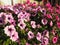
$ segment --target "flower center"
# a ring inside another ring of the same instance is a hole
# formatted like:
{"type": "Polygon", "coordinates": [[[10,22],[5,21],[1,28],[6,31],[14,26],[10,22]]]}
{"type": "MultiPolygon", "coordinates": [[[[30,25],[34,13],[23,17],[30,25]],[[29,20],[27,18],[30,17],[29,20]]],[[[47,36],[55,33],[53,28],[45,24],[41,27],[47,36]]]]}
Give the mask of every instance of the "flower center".
{"type": "Polygon", "coordinates": [[[11,28],[8,29],[11,33],[12,29],[11,28]]]}

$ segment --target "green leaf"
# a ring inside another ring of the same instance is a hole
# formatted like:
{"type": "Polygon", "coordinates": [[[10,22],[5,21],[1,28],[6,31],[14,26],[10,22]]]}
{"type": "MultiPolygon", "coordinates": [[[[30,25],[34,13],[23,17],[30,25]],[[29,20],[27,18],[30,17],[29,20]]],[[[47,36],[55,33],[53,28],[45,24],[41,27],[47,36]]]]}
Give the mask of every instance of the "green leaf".
{"type": "Polygon", "coordinates": [[[21,45],[25,45],[26,44],[26,40],[24,39],[21,40],[21,45]]]}

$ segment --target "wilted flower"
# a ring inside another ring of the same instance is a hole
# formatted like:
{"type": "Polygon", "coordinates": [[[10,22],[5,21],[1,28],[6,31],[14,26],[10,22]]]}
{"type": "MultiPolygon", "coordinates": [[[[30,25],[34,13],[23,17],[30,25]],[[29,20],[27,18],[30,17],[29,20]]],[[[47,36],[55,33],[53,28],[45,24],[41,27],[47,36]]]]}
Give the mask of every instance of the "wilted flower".
{"type": "Polygon", "coordinates": [[[53,37],[52,41],[53,41],[54,44],[57,43],[57,39],[59,39],[57,37],[53,37]]]}
{"type": "Polygon", "coordinates": [[[31,21],[31,24],[32,28],[36,28],[36,22],[35,21],[31,21]]]}
{"type": "Polygon", "coordinates": [[[33,32],[29,31],[28,34],[28,39],[30,39],[34,38],[34,36],[33,32]]]}
{"type": "Polygon", "coordinates": [[[39,41],[41,41],[41,33],[38,32],[36,36],[36,39],[39,41]]]}
{"type": "Polygon", "coordinates": [[[46,25],[48,21],[46,20],[48,19],[42,19],[41,21],[43,25],[46,25]]]}

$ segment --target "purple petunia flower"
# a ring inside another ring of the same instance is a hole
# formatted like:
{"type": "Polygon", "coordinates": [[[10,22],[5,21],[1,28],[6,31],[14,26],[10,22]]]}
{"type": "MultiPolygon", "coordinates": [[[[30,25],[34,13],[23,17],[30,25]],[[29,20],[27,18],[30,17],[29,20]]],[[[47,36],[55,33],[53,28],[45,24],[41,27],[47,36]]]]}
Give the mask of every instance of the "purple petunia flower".
{"type": "Polygon", "coordinates": [[[3,25],[4,23],[4,19],[0,17],[0,25],[3,25]]]}
{"type": "Polygon", "coordinates": [[[2,12],[0,14],[0,25],[6,24],[6,14],[2,12]]]}

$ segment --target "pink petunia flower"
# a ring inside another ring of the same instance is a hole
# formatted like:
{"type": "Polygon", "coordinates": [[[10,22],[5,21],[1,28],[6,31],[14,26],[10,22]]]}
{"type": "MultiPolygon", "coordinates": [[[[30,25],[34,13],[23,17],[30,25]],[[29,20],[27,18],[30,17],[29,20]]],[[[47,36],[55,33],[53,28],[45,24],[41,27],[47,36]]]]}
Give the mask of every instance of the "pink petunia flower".
{"type": "Polygon", "coordinates": [[[37,6],[36,2],[33,2],[32,6],[35,7],[37,6]]]}
{"type": "Polygon", "coordinates": [[[56,33],[56,31],[54,30],[52,30],[52,34],[55,35],[56,33]]]}
{"type": "Polygon", "coordinates": [[[49,14],[47,14],[47,18],[52,19],[52,16],[49,14]]]}
{"type": "Polygon", "coordinates": [[[36,39],[39,41],[41,41],[41,33],[38,32],[36,36],[36,39]]]}
{"type": "Polygon", "coordinates": [[[46,19],[42,19],[41,21],[43,25],[46,25],[48,21],[46,19]]]}
{"type": "Polygon", "coordinates": [[[27,22],[28,21],[30,20],[30,14],[24,11],[22,13],[21,11],[18,15],[18,19],[21,19],[27,22]]]}
{"type": "Polygon", "coordinates": [[[11,26],[6,26],[4,29],[5,34],[8,36],[9,36],[15,32],[16,30],[13,25],[9,25],[11,26]]]}
{"type": "Polygon", "coordinates": [[[50,26],[53,26],[53,22],[51,20],[50,22],[50,26]]]}
{"type": "Polygon", "coordinates": [[[54,45],[56,43],[58,38],[57,37],[53,37],[52,42],[53,40],[54,45]]]}
{"type": "Polygon", "coordinates": [[[29,31],[28,34],[28,39],[30,39],[34,38],[34,36],[33,32],[29,31]]]}
{"type": "Polygon", "coordinates": [[[51,8],[51,4],[49,2],[48,4],[47,2],[46,7],[51,8]]]}
{"type": "Polygon", "coordinates": [[[6,17],[6,13],[1,12],[0,15],[0,25],[5,24],[7,24],[6,17]]]}
{"type": "Polygon", "coordinates": [[[35,21],[31,21],[31,24],[32,28],[36,28],[36,22],[35,21]]]}
{"type": "Polygon", "coordinates": [[[11,19],[10,24],[16,26],[15,21],[16,20],[12,20],[11,19]]]}
{"type": "Polygon", "coordinates": [[[58,14],[56,17],[57,22],[58,21],[60,20],[58,14]]]}
{"type": "Polygon", "coordinates": [[[26,14],[26,12],[24,10],[22,13],[21,11],[18,15],[19,20],[20,19],[24,19],[26,14]]]}
{"type": "Polygon", "coordinates": [[[18,38],[18,33],[17,32],[13,32],[15,33],[11,34],[10,39],[13,41],[17,41],[19,37],[18,38]]]}
{"type": "Polygon", "coordinates": [[[43,43],[44,41],[44,45],[48,45],[49,41],[49,39],[45,37],[44,36],[43,43]]]}
{"type": "Polygon", "coordinates": [[[26,44],[26,45],[30,45],[27,41],[26,44]]]}
{"type": "Polygon", "coordinates": [[[41,28],[41,25],[39,24],[37,24],[37,28],[41,28]]]}
{"type": "Polygon", "coordinates": [[[26,25],[24,22],[21,22],[17,25],[21,28],[19,29],[23,29],[21,30],[25,29],[26,25]]]}
{"type": "Polygon", "coordinates": [[[60,22],[57,22],[57,25],[59,29],[60,27],[60,22]]]}
{"type": "Polygon", "coordinates": [[[47,36],[45,37],[49,38],[49,31],[45,30],[43,32],[43,36],[47,36]]]}
{"type": "Polygon", "coordinates": [[[11,13],[7,14],[6,15],[6,20],[7,22],[11,22],[11,20],[15,20],[14,19],[11,13]]]}
{"type": "Polygon", "coordinates": [[[46,11],[45,8],[42,8],[40,11],[45,15],[46,15],[46,11]]]}
{"type": "Polygon", "coordinates": [[[8,10],[14,11],[13,10],[13,6],[9,5],[6,5],[2,7],[5,11],[8,10]]]}

